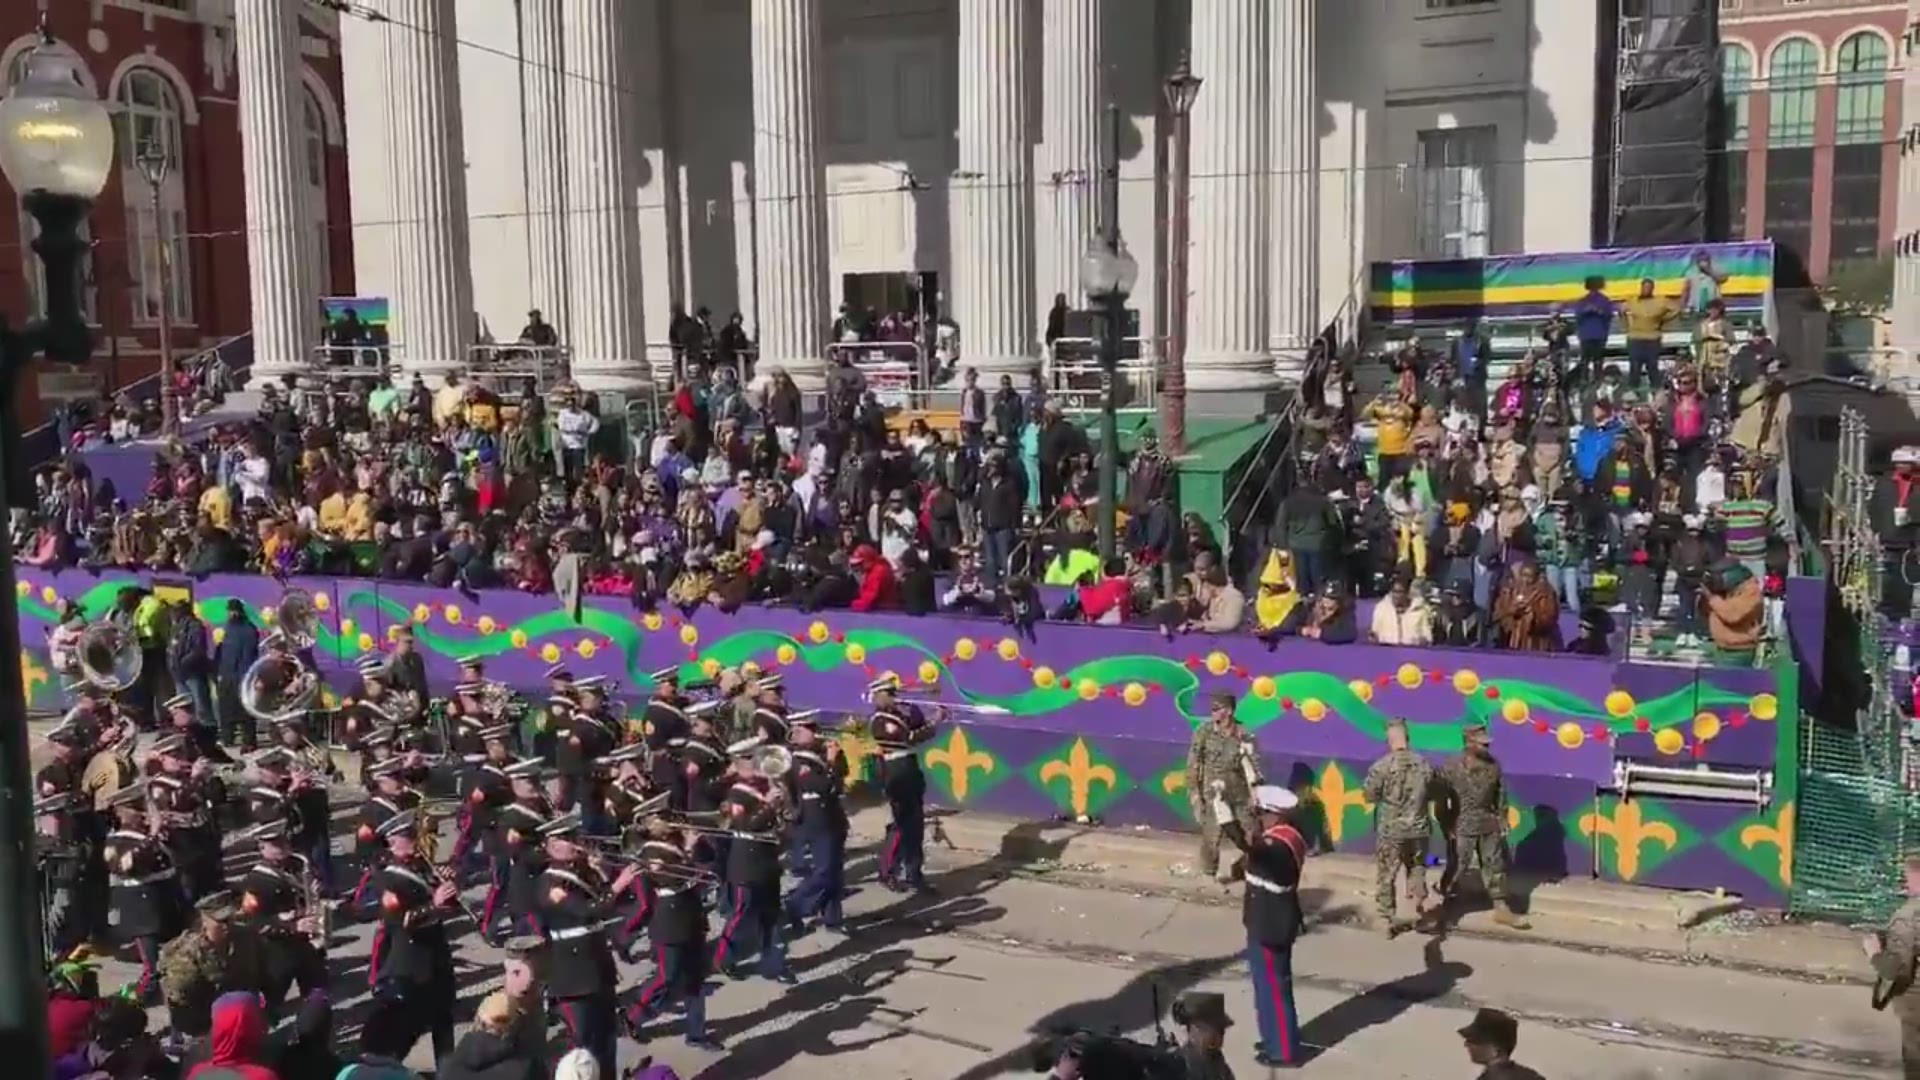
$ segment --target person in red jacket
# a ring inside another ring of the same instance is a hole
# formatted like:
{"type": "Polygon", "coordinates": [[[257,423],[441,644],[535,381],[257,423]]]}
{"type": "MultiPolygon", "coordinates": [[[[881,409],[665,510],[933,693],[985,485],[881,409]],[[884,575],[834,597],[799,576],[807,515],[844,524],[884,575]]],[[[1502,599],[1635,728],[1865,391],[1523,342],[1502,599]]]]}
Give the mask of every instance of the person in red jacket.
{"type": "Polygon", "coordinates": [[[891,564],[881,557],[877,549],[871,545],[860,545],[850,557],[850,567],[860,575],[859,591],[851,606],[854,611],[871,611],[895,606],[896,581],[891,564]]]}
{"type": "Polygon", "coordinates": [[[1132,600],[1132,583],[1124,560],[1116,557],[1108,560],[1103,569],[1104,576],[1099,582],[1080,586],[1077,591],[1080,614],[1089,623],[1118,624],[1126,622],[1132,600]]]}

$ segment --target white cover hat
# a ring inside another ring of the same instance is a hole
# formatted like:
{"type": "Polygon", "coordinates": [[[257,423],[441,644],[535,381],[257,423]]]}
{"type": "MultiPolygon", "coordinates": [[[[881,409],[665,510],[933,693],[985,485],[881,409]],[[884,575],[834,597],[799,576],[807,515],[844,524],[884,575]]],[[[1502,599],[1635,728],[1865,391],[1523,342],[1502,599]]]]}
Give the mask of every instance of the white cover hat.
{"type": "Polygon", "coordinates": [[[1289,789],[1276,785],[1262,785],[1254,789],[1253,798],[1256,807],[1263,810],[1283,811],[1295,808],[1299,803],[1299,797],[1289,789]]]}

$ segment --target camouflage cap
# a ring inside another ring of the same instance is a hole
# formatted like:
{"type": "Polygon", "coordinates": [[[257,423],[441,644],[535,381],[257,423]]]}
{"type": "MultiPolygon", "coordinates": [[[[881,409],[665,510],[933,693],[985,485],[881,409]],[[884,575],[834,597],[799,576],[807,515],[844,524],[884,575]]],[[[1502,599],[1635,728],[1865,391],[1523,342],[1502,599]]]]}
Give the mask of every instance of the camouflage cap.
{"type": "Polygon", "coordinates": [[[208,895],[195,902],[195,910],[203,916],[218,921],[225,921],[236,917],[239,912],[239,903],[231,892],[222,890],[208,895]]]}
{"type": "Polygon", "coordinates": [[[1484,721],[1467,724],[1463,729],[1463,737],[1468,744],[1487,745],[1491,742],[1490,730],[1484,721]]]}

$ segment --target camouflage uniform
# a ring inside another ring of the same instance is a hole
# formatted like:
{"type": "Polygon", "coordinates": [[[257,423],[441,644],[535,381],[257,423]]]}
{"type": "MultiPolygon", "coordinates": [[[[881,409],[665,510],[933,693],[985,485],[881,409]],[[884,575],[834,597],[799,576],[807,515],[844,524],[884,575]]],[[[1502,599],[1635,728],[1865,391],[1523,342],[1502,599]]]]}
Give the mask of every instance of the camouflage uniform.
{"type": "Polygon", "coordinates": [[[1915,981],[1916,963],[1920,963],[1920,897],[1908,900],[1891,918],[1884,935],[1883,945],[1872,961],[1877,979],[1888,983],[1889,1003],[1900,1021],[1904,1076],[1920,1078],[1920,987],[1915,981]]]}
{"type": "Polygon", "coordinates": [[[247,928],[229,924],[226,941],[220,947],[210,943],[199,927],[181,934],[162,948],[157,966],[163,995],[173,1028],[184,1036],[201,1036],[210,1029],[212,1004],[221,993],[237,990],[261,991],[266,987],[264,956],[259,937],[247,928]]]}
{"type": "Polygon", "coordinates": [[[1223,730],[1211,720],[1196,727],[1189,752],[1185,776],[1187,794],[1194,818],[1200,829],[1200,870],[1207,875],[1219,875],[1220,822],[1215,820],[1211,785],[1216,781],[1224,782],[1223,799],[1233,812],[1245,836],[1251,837],[1259,833],[1251,812],[1252,798],[1241,763],[1241,729],[1237,723],[1223,730]]]}
{"type": "Polygon", "coordinates": [[[1390,927],[1397,911],[1394,890],[1396,869],[1406,871],[1409,894],[1418,906],[1426,900],[1425,862],[1428,854],[1430,831],[1428,804],[1434,787],[1432,765],[1411,750],[1394,750],[1372,763],[1364,781],[1364,796],[1375,805],[1377,909],[1390,927]]]}
{"type": "Polygon", "coordinates": [[[1497,906],[1505,902],[1508,854],[1505,842],[1508,811],[1502,768],[1491,756],[1467,752],[1447,763],[1438,777],[1439,817],[1447,843],[1447,865],[1440,889],[1445,894],[1469,860],[1476,864],[1489,897],[1497,906]]]}

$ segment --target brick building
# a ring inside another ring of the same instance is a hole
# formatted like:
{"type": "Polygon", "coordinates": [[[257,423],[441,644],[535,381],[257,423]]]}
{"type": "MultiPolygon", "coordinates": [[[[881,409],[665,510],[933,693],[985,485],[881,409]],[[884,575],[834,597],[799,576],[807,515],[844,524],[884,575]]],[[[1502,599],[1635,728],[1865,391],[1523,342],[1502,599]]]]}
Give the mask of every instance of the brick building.
{"type": "MultiPolygon", "coordinates": [[[[248,331],[251,318],[233,0],[101,0],[0,4],[0,76],[10,88],[42,19],[59,44],[84,60],[93,88],[114,110],[119,139],[114,171],[89,223],[94,243],[83,300],[99,333],[95,362],[116,386],[156,370],[162,292],[158,239],[172,254],[170,299],[175,357],[182,359],[248,331]],[[149,183],[136,164],[134,150],[148,139],[158,142],[170,160],[156,223],[149,183]]],[[[337,19],[309,4],[301,27],[310,227],[327,242],[316,246],[323,294],[351,294],[353,266],[337,19]]],[[[33,226],[14,197],[14,212],[0,214],[0,313],[16,324],[38,311],[42,284],[36,259],[27,248],[33,226]]],[[[22,389],[22,416],[31,425],[42,415],[31,377],[22,389]]]]}
{"type": "Polygon", "coordinates": [[[1827,281],[1836,268],[1853,261],[1873,262],[1888,254],[1895,234],[1899,184],[1900,87],[1906,60],[1903,44],[1907,4],[1853,0],[1720,0],[1721,71],[1726,110],[1721,134],[1731,236],[1771,240],[1801,256],[1815,281],[1827,281]]]}

